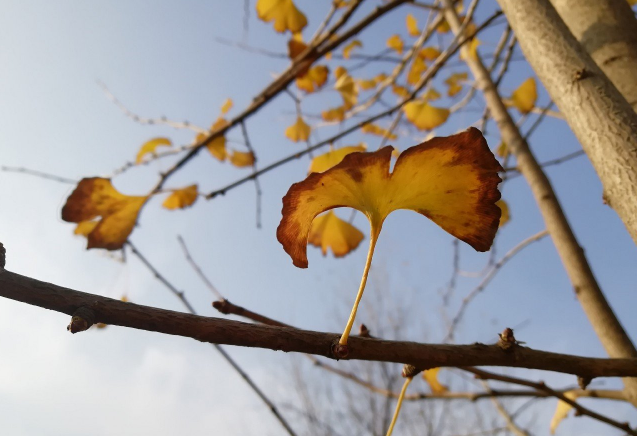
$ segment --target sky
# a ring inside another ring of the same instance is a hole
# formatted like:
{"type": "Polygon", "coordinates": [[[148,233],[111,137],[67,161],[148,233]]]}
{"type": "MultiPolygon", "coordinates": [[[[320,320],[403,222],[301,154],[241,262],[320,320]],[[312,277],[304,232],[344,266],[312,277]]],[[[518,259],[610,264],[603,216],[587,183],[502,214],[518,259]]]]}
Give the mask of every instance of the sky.
{"type": "MultiPolygon", "coordinates": [[[[100,81],[132,111],[144,117],[162,117],[209,127],[227,97],[235,101],[230,117],[240,112],[289,61],[246,51],[220,39],[285,53],[288,36],[276,34],[270,25],[257,20],[251,0],[247,33],[244,28],[243,2],[160,1],[54,2],[4,0],[0,28],[0,165],[37,170],[75,180],[95,176],[110,177],[116,169],[134,158],[140,145],[152,137],[167,136],[176,144],[190,144],[194,133],[165,126],[143,126],[126,117],[104,94],[100,81]]],[[[257,397],[210,346],[188,339],[111,326],[74,335],[67,333],[68,316],[2,298],[0,310],[0,428],[8,435],[81,435],[90,427],[93,434],[281,434],[281,429],[257,397]]],[[[181,234],[198,262],[222,294],[234,302],[284,322],[310,330],[341,331],[355,295],[366,254],[363,247],[340,260],[309,247],[309,269],[296,269],[274,236],[281,216],[281,199],[291,184],[305,178],[309,161],[306,156],[260,178],[263,194],[260,230],[255,225],[255,187],[249,182],[211,201],[200,200],[184,212],[161,209],[162,198],[152,199],[142,212],[131,240],[172,284],[183,290],[201,315],[218,316],[210,304],[214,297],[189,266],[176,239],[181,234]]],[[[123,264],[119,254],[85,249],[86,240],[72,234],[74,225],[61,221],[60,210],[74,186],[23,174],[0,172],[0,240],[7,248],[7,270],[74,289],[174,310],[183,310],[179,303],[130,252],[123,264]]],[[[529,246],[507,264],[468,310],[457,334],[457,343],[492,342],[504,327],[517,327],[517,337],[535,349],[601,357],[606,356],[579,306],[551,241],[547,238],[529,246]]],[[[385,222],[369,279],[386,287],[384,298],[406,307],[402,339],[438,343],[446,332],[442,312],[454,313],[478,279],[462,276],[447,308],[442,306],[441,291],[449,280],[452,266],[452,237],[418,214],[398,210],[385,222]]],[[[602,187],[585,156],[546,170],[577,237],[608,300],[635,343],[636,337],[636,248],[614,211],[602,203],[602,187]]],[[[283,132],[296,118],[293,100],[282,94],[248,121],[247,127],[260,167],[304,148],[284,138],[283,132]]],[[[278,404],[291,403],[290,356],[266,350],[226,348],[233,357],[278,404]]],[[[513,218],[497,235],[496,258],[545,227],[524,178],[510,180],[502,190],[513,218]]],[[[198,183],[201,192],[213,191],[250,172],[220,163],[204,152],[168,181],[168,189],[198,183]]],[[[550,118],[530,137],[533,151],[541,162],[578,150],[579,145],[563,121],[550,118]]],[[[375,54],[393,32],[406,36],[403,22],[408,11],[424,23],[425,11],[403,7],[381,20],[375,28],[361,34],[362,53],[375,54]]],[[[112,180],[117,189],[130,195],[147,193],[173,160],[166,159],[128,171],[112,180]]],[[[477,122],[482,114],[480,97],[435,132],[446,136],[477,122]]],[[[506,95],[533,73],[517,50],[514,61],[500,88],[506,95]]],[[[302,100],[303,113],[314,114],[338,104],[340,96],[331,90],[302,100]]],[[[558,434],[596,434],[610,430],[582,417],[563,422],[558,434]]],[[[310,20],[303,36],[308,39],[327,9],[328,2],[297,1],[310,20]]],[[[490,256],[461,246],[461,268],[478,272],[490,256]]],[[[620,421],[635,421],[635,408],[605,403],[599,406],[620,421]]],[[[403,125],[404,136],[394,144],[401,150],[421,142],[426,135],[403,125]]],[[[570,377],[534,371],[516,373],[566,386],[575,382],[570,377]]],[[[482,34],[480,51],[491,52],[503,27],[496,26],[482,34]]],[[[540,428],[546,430],[555,404],[546,400],[538,409],[540,428]]],[[[391,68],[382,62],[351,73],[366,79],[391,68]]],[[[335,147],[364,141],[374,150],[380,139],[355,133],[335,147]]],[[[240,130],[228,133],[229,147],[245,151],[240,130]]],[[[498,131],[491,123],[484,134],[493,150],[499,145],[498,131]]],[[[313,133],[312,142],[328,138],[337,128],[324,126],[313,133]]],[[[369,311],[383,311],[364,295],[361,322],[369,311]]],[[[478,12],[478,22],[496,8],[487,0],[478,12]]],[[[598,387],[619,387],[618,380],[600,380],[598,387]]],[[[353,222],[366,234],[367,222],[358,215],[353,222]]],[[[548,102],[547,94],[539,86],[539,107],[548,102]]],[[[366,5],[353,19],[361,18],[373,5],[366,5]]],[[[524,123],[524,131],[535,120],[534,115],[524,123]]],[[[452,71],[465,71],[459,61],[452,71]]],[[[443,74],[434,84],[442,88],[443,74]]]]}

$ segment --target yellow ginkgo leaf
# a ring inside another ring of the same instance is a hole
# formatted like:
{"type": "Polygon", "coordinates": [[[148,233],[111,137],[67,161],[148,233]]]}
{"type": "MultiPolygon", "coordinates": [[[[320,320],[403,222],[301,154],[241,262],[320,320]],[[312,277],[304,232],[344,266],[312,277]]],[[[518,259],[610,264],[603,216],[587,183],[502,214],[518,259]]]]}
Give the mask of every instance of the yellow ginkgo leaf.
{"type": "Polygon", "coordinates": [[[386,137],[391,140],[395,140],[399,137],[395,134],[391,133],[386,129],[385,129],[375,124],[369,123],[365,123],[361,128],[362,132],[367,134],[371,134],[379,136],[386,137]]]}
{"type": "Polygon", "coordinates": [[[358,247],[364,236],[357,228],[336,216],[332,210],[327,213],[317,217],[313,222],[308,238],[308,243],[321,248],[323,256],[325,256],[329,247],[331,249],[335,257],[342,257],[358,247]]]}
{"type": "Polygon", "coordinates": [[[296,266],[302,268],[308,267],[306,247],[313,220],[320,213],[339,207],[351,207],[363,213],[370,220],[370,244],[361,284],[349,319],[339,344],[345,346],[356,315],[356,309],[363,293],[375,246],[384,221],[392,211],[402,209],[413,210],[427,217],[446,231],[479,251],[486,251],[490,248],[497,230],[501,211],[494,203],[501,198],[497,187],[501,180],[498,173],[502,168],[489,149],[479,129],[471,128],[466,131],[449,137],[436,138],[405,150],[398,158],[391,173],[390,166],[393,147],[388,146],[371,153],[350,153],[337,165],[322,173],[311,173],[304,181],[293,184],[283,199],[282,219],[277,230],[277,238],[296,266]]]}
{"type": "Polygon", "coordinates": [[[221,111],[222,115],[227,113],[233,106],[233,102],[232,99],[228,98],[229,99],[226,99],[221,108],[221,111]]]}
{"type": "Polygon", "coordinates": [[[450,113],[449,109],[443,108],[439,108],[432,106],[425,100],[416,100],[406,104],[403,108],[406,118],[420,130],[431,130],[446,122],[450,113]]]}
{"type": "MultiPolygon", "coordinates": [[[[556,429],[562,420],[566,418],[571,410],[572,410],[573,406],[561,400],[559,400],[553,417],[550,424],[550,431],[552,435],[555,434],[556,429]]],[[[579,396],[579,391],[568,391],[563,394],[566,398],[575,401],[579,396]]]]}
{"type": "Polygon", "coordinates": [[[630,6],[636,5],[637,1],[638,0],[627,0],[630,6]]]}
{"type": "Polygon", "coordinates": [[[255,161],[255,155],[251,152],[242,152],[234,150],[229,159],[231,164],[235,166],[240,168],[252,166],[255,161]]]}
{"type": "Polygon", "coordinates": [[[529,113],[535,106],[537,95],[536,83],[534,78],[532,76],[526,80],[513,92],[511,97],[512,103],[522,114],[529,113]]]}
{"type": "Polygon", "coordinates": [[[171,146],[172,144],[171,140],[167,138],[162,137],[158,137],[150,140],[143,144],[139,150],[136,157],[136,164],[140,164],[143,160],[144,156],[148,154],[155,154],[157,147],[162,146],[171,146]]]}
{"type": "Polygon", "coordinates": [[[432,61],[436,59],[437,57],[441,55],[441,53],[437,48],[433,47],[425,47],[418,52],[418,56],[427,61],[432,61]]]}
{"type": "Polygon", "coordinates": [[[332,108],[325,111],[322,111],[322,118],[326,121],[330,122],[337,121],[342,122],[345,118],[345,112],[344,107],[340,106],[342,107],[332,108]]]}
{"type": "Polygon", "coordinates": [[[80,223],[102,217],[87,235],[87,248],[104,248],[108,250],[116,250],[121,248],[134,228],[139,212],[149,196],[129,196],[121,194],[112,185],[110,179],[96,177],[82,179],[68,198],[62,209],[62,220],[69,222],[80,223]]]}
{"type": "Polygon", "coordinates": [[[388,47],[394,50],[400,55],[403,53],[404,45],[403,41],[400,37],[400,36],[395,34],[388,38],[386,42],[387,47],[388,47]]]}
{"type": "Polygon", "coordinates": [[[433,394],[441,394],[447,392],[448,388],[440,383],[438,379],[438,374],[441,368],[437,367],[438,368],[434,368],[427,370],[423,371],[423,378],[428,384],[433,394]]]}
{"type": "Polygon", "coordinates": [[[288,45],[288,55],[291,60],[293,60],[307,48],[307,45],[302,41],[294,37],[289,40],[288,45]]]}
{"type": "Polygon", "coordinates": [[[454,73],[447,78],[444,82],[448,85],[448,90],[447,95],[450,97],[454,96],[459,93],[462,89],[462,83],[467,80],[469,74],[465,73],[454,73]]]}
{"type": "Polygon", "coordinates": [[[334,87],[341,95],[343,99],[344,104],[343,106],[346,111],[351,108],[357,103],[358,97],[358,89],[356,84],[352,77],[347,74],[342,74],[337,80],[334,87]]]}
{"type": "Polygon", "coordinates": [[[433,88],[429,88],[423,95],[422,98],[429,101],[434,101],[440,98],[442,96],[441,95],[437,90],[433,88]]]}
{"type": "Polygon", "coordinates": [[[420,80],[424,72],[426,71],[427,67],[424,60],[420,57],[415,57],[408,72],[407,77],[407,82],[412,85],[416,85],[420,80]]]}
{"type": "Polygon", "coordinates": [[[74,234],[79,235],[86,237],[87,237],[89,233],[91,233],[98,223],[99,222],[94,220],[90,220],[88,221],[82,221],[78,223],[74,231],[74,234]]]}
{"type": "Polygon", "coordinates": [[[178,209],[182,209],[186,208],[190,206],[197,200],[198,194],[198,188],[197,184],[194,184],[182,189],[177,189],[172,192],[165,200],[162,205],[165,208],[171,210],[178,209]]]}
{"type": "Polygon", "coordinates": [[[257,0],[256,8],[259,19],[266,22],[274,21],[273,25],[276,32],[281,33],[288,30],[294,33],[300,32],[307,24],[307,20],[304,14],[298,10],[292,0],[257,0]]]}
{"type": "Polygon", "coordinates": [[[357,80],[358,87],[362,90],[368,90],[373,89],[377,86],[377,82],[373,79],[361,79],[357,80]]]}
{"type": "Polygon", "coordinates": [[[335,78],[339,78],[345,74],[347,74],[347,69],[342,66],[337,66],[334,72],[335,78]]]}
{"type": "Polygon", "coordinates": [[[499,227],[501,227],[510,221],[510,213],[508,204],[503,200],[502,199],[498,201],[497,200],[496,204],[501,210],[501,215],[499,223],[499,227]]]}
{"type": "Polygon", "coordinates": [[[387,79],[388,76],[384,73],[381,73],[376,76],[375,76],[373,80],[375,80],[376,83],[379,84],[387,79]]]}
{"type": "Polygon", "coordinates": [[[311,129],[309,125],[304,122],[303,118],[298,117],[295,123],[287,128],[285,131],[285,136],[294,142],[307,141],[309,137],[311,129]]]}
{"type": "MultiPolygon", "coordinates": [[[[213,157],[220,161],[224,161],[227,157],[226,146],[226,140],[224,135],[221,135],[207,143],[206,147],[213,157]]],[[[228,125],[228,121],[220,117],[212,124],[211,128],[211,132],[215,131],[228,125]]],[[[199,133],[195,139],[196,143],[200,143],[204,141],[209,135],[204,133],[199,133]]]]}
{"type": "Polygon", "coordinates": [[[479,39],[475,37],[476,38],[472,38],[472,39],[466,47],[466,49],[461,52],[460,58],[464,60],[468,60],[468,56],[470,60],[477,60],[477,48],[480,43],[479,39]]]}
{"type": "Polygon", "coordinates": [[[353,40],[345,46],[344,45],[343,52],[343,56],[346,60],[350,58],[351,51],[356,47],[362,47],[362,43],[358,40],[353,40]]]}
{"type": "Polygon", "coordinates": [[[414,37],[419,36],[421,32],[418,27],[416,18],[411,14],[406,15],[406,24],[407,30],[409,35],[414,37]]]}
{"type": "Polygon", "coordinates": [[[348,146],[333,150],[313,158],[309,169],[309,173],[315,172],[320,173],[329,169],[341,162],[345,156],[354,152],[361,152],[366,150],[366,145],[363,143],[355,146],[348,146]]]}
{"type": "Polygon", "coordinates": [[[321,65],[317,65],[311,67],[302,75],[296,78],[296,84],[298,88],[303,90],[309,93],[317,91],[319,89],[326,83],[329,72],[328,67],[321,65]]]}
{"type": "Polygon", "coordinates": [[[392,85],[392,92],[399,97],[403,98],[404,99],[408,98],[410,96],[410,92],[406,87],[398,85],[392,85]]]}
{"type": "Polygon", "coordinates": [[[502,158],[506,158],[509,154],[509,148],[505,142],[501,142],[497,148],[496,151],[496,155],[502,158]]]}

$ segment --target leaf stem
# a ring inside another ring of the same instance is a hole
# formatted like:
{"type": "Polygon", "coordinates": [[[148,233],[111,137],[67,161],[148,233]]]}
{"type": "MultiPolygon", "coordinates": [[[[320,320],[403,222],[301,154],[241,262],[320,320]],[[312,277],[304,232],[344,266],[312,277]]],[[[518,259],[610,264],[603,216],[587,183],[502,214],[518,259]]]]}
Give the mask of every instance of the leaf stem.
{"type": "Polygon", "coordinates": [[[377,240],[381,229],[381,224],[376,224],[371,221],[370,242],[368,253],[359,289],[351,312],[347,324],[339,341],[339,345],[347,345],[348,338],[356,317],[358,306],[363,294],[367,281],[368,274],[377,240]]]}
{"type": "Polygon", "coordinates": [[[412,380],[412,377],[406,377],[406,379],[401,390],[395,410],[393,417],[387,432],[385,436],[391,436],[399,414],[406,391],[408,386],[412,380]]]}

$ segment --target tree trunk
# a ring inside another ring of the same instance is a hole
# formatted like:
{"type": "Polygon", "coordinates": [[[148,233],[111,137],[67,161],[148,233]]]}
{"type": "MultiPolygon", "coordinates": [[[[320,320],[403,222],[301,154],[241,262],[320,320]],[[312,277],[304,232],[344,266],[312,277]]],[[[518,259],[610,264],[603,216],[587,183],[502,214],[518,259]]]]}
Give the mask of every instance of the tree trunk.
{"type": "Polygon", "coordinates": [[[522,51],[562,113],[587,154],[603,185],[603,200],[617,212],[635,242],[636,238],[636,169],[636,115],[632,108],[574,37],[548,0],[498,0],[520,44],[522,51]]]}
{"type": "Polygon", "coordinates": [[[637,44],[636,35],[636,20],[627,0],[550,0],[553,5],[571,32],[623,96],[632,106],[635,113],[637,96],[636,85],[636,70],[637,66],[636,57],[637,44]]]}
{"type": "MultiPolygon", "coordinates": [[[[475,79],[475,87],[483,92],[488,107],[501,133],[502,140],[506,143],[517,160],[518,167],[530,186],[548,230],[571,282],[575,293],[599,339],[610,356],[615,357],[636,357],[636,350],[631,340],[622,327],[599,287],[582,249],[574,235],[549,181],[511,117],[504,104],[489,73],[479,58],[467,55],[467,46],[461,49],[466,53],[465,59],[475,79]]],[[[461,24],[450,0],[443,0],[446,19],[455,34],[459,33],[461,24]]],[[[636,405],[636,378],[624,378],[627,399],[636,405]]]]}

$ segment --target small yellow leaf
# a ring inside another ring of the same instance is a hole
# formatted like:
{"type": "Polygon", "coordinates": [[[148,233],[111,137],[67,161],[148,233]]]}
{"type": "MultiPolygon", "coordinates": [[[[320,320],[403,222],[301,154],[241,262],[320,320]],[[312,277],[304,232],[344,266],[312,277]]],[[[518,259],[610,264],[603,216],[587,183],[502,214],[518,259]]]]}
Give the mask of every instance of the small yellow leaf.
{"type": "Polygon", "coordinates": [[[345,118],[345,112],[344,107],[340,106],[342,107],[332,108],[322,112],[322,117],[325,121],[332,122],[337,121],[342,122],[345,118]]]}
{"type": "Polygon", "coordinates": [[[342,66],[337,66],[337,67],[334,72],[336,78],[338,79],[345,74],[347,74],[347,69],[342,66]]]}
{"type": "Polygon", "coordinates": [[[480,43],[479,39],[475,37],[469,43],[466,47],[461,53],[460,58],[464,60],[468,60],[468,55],[469,59],[476,60],[477,60],[477,48],[480,43]]]}
{"type": "MultiPolygon", "coordinates": [[[[552,435],[555,434],[556,429],[562,420],[566,418],[571,410],[572,410],[573,406],[561,400],[559,400],[556,408],[555,413],[550,423],[550,431],[552,435]]],[[[578,391],[568,391],[563,394],[566,398],[575,401],[579,396],[578,391]]]]}
{"type": "Polygon", "coordinates": [[[254,154],[251,152],[247,152],[233,151],[232,156],[231,154],[230,160],[231,164],[239,168],[251,166],[254,164],[255,160],[254,154]]]}
{"type": "Polygon", "coordinates": [[[158,137],[150,140],[143,144],[137,154],[136,159],[136,164],[140,164],[143,160],[144,156],[147,154],[151,154],[155,155],[157,147],[162,146],[171,146],[172,144],[171,140],[167,138],[162,137],[158,137]]]}
{"type": "Polygon", "coordinates": [[[331,249],[335,257],[343,257],[358,247],[364,236],[358,229],[335,215],[332,210],[327,213],[317,217],[313,222],[308,238],[308,244],[320,247],[324,256],[327,254],[328,248],[331,249]]]}
{"type": "Polygon", "coordinates": [[[432,88],[430,88],[423,94],[422,98],[429,101],[433,101],[438,100],[441,96],[441,95],[436,89],[432,88]]]}
{"type": "Polygon", "coordinates": [[[384,73],[381,73],[374,77],[375,82],[378,84],[385,81],[386,80],[388,76],[384,73]]]}
{"type": "Polygon", "coordinates": [[[347,110],[353,107],[357,103],[358,97],[358,89],[356,84],[352,77],[344,73],[337,80],[334,87],[341,95],[343,99],[344,105],[344,109],[347,110]]]}
{"type": "Polygon", "coordinates": [[[452,97],[459,93],[462,89],[462,83],[467,80],[469,74],[465,73],[453,73],[444,81],[448,85],[448,89],[447,96],[452,97]]]}
{"type": "Polygon", "coordinates": [[[329,72],[328,67],[321,65],[317,65],[310,68],[302,75],[296,78],[296,84],[298,88],[310,93],[314,92],[321,88],[326,83],[329,72]]]}
{"type": "Polygon", "coordinates": [[[510,214],[508,205],[505,201],[501,199],[501,200],[497,201],[496,204],[501,210],[501,217],[499,223],[499,227],[501,227],[510,221],[510,214]]]}
{"type": "Polygon", "coordinates": [[[535,106],[537,95],[536,83],[534,78],[530,77],[521,84],[512,94],[511,99],[514,106],[523,114],[529,113],[535,106]]]}
{"type": "Polygon", "coordinates": [[[449,109],[433,107],[423,100],[416,100],[406,104],[403,108],[406,118],[420,130],[431,130],[446,122],[450,113],[449,109]]]}
{"type": "Polygon", "coordinates": [[[441,53],[437,48],[433,47],[425,47],[418,52],[418,56],[427,61],[432,61],[436,59],[437,59],[437,57],[441,55],[441,53]]]}
{"type": "Polygon", "coordinates": [[[394,50],[400,55],[403,53],[404,45],[403,41],[402,40],[399,35],[395,34],[388,38],[386,42],[387,47],[388,47],[394,50]]]}
{"type": "Polygon", "coordinates": [[[366,146],[363,142],[358,145],[342,147],[328,152],[313,158],[309,169],[309,173],[316,172],[318,173],[323,172],[331,168],[341,162],[345,156],[354,152],[362,152],[366,150],[366,146]]]}
{"type": "Polygon", "coordinates": [[[74,234],[79,235],[86,237],[88,236],[88,234],[92,232],[98,223],[98,221],[93,220],[89,220],[87,221],[82,221],[78,223],[74,231],[74,234]]]}
{"type": "Polygon", "coordinates": [[[373,89],[377,86],[377,82],[373,79],[361,79],[357,80],[358,87],[362,90],[368,90],[373,89]]]}
{"type": "Polygon", "coordinates": [[[414,37],[419,36],[421,32],[420,31],[418,27],[416,18],[411,14],[406,15],[406,24],[407,30],[409,35],[414,37]]]}
{"type": "Polygon", "coordinates": [[[232,99],[228,98],[229,99],[226,99],[221,108],[221,112],[223,116],[225,114],[233,107],[233,103],[232,99]]]}
{"type": "MultiPolygon", "coordinates": [[[[206,147],[213,157],[220,161],[224,161],[227,157],[226,146],[226,140],[224,135],[218,136],[207,144],[206,147]]],[[[217,130],[225,127],[228,125],[228,121],[221,117],[220,116],[211,126],[210,131],[213,132],[217,130]]],[[[203,142],[210,134],[200,133],[196,136],[195,141],[199,143],[203,142]]]]}
{"type": "Polygon", "coordinates": [[[68,198],[62,210],[62,220],[69,222],[79,223],[101,217],[95,226],[87,235],[87,248],[104,248],[108,250],[116,250],[122,248],[135,225],[140,210],[147,200],[149,196],[131,196],[123,195],[114,188],[109,179],[96,177],[82,179],[68,198]]]}
{"type": "Polygon", "coordinates": [[[509,148],[505,142],[501,142],[497,148],[496,151],[496,155],[502,158],[506,158],[509,154],[509,148]]]}
{"type": "Polygon", "coordinates": [[[344,45],[343,52],[343,56],[346,60],[350,58],[351,51],[356,47],[362,47],[362,43],[358,40],[353,40],[345,46],[344,45]]]}
{"type": "Polygon", "coordinates": [[[301,117],[298,117],[295,123],[287,128],[285,131],[285,136],[294,142],[307,141],[309,137],[311,129],[309,125],[305,123],[301,117]]]}
{"type": "Polygon", "coordinates": [[[407,75],[407,82],[412,85],[416,85],[420,80],[424,72],[426,71],[427,67],[424,60],[420,57],[415,57],[412,63],[409,71],[407,75]]]}
{"type": "Polygon", "coordinates": [[[361,128],[362,132],[365,133],[385,137],[392,140],[396,140],[398,137],[395,133],[391,133],[386,129],[385,129],[375,124],[369,123],[365,123],[361,128]]]}
{"type": "Polygon", "coordinates": [[[172,192],[165,200],[162,205],[165,208],[171,210],[178,209],[184,209],[190,206],[197,200],[198,194],[198,188],[197,184],[195,184],[182,189],[177,189],[172,192]]]}
{"type": "Polygon", "coordinates": [[[293,60],[307,48],[307,45],[302,41],[298,39],[293,36],[288,43],[288,55],[291,60],[293,60]]]}
{"type": "Polygon", "coordinates": [[[276,32],[281,33],[288,30],[294,33],[300,32],[307,24],[307,20],[304,14],[298,10],[292,0],[257,0],[256,8],[259,19],[265,22],[274,21],[273,25],[276,32]]]}
{"type": "Polygon", "coordinates": [[[441,368],[438,367],[423,371],[423,376],[424,380],[428,383],[433,394],[441,394],[447,392],[448,388],[440,383],[438,379],[438,374],[441,368]]]}
{"type": "Polygon", "coordinates": [[[399,97],[405,99],[409,97],[410,95],[410,91],[405,87],[398,85],[392,85],[392,92],[399,97]]]}

